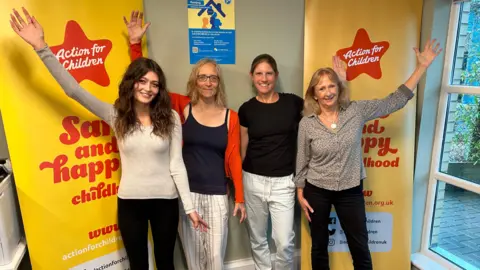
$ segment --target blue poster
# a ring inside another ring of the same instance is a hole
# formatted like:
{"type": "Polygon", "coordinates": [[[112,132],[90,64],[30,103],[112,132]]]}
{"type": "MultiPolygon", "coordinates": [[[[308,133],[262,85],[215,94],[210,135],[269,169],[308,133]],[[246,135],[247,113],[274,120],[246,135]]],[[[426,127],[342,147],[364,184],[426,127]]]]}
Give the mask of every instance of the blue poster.
{"type": "Polygon", "coordinates": [[[188,6],[189,47],[190,60],[190,64],[194,64],[199,60],[203,58],[210,58],[215,60],[220,64],[235,64],[235,13],[234,4],[235,0],[187,0],[188,6]]]}

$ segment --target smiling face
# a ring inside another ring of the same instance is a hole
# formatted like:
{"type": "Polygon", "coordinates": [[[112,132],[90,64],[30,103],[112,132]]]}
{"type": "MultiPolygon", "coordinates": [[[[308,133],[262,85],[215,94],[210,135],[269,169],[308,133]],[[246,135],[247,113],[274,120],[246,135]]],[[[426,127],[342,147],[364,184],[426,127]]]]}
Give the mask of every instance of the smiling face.
{"type": "Polygon", "coordinates": [[[136,102],[142,104],[150,104],[155,97],[159,91],[159,79],[156,73],[152,71],[149,71],[136,82],[134,86],[134,97],[136,102]]]}
{"type": "Polygon", "coordinates": [[[276,79],[277,78],[276,74],[271,66],[271,65],[266,62],[261,62],[263,63],[258,64],[255,69],[252,75],[252,80],[254,85],[258,92],[265,94],[270,92],[274,90],[275,89],[276,79]]]}
{"type": "Polygon", "coordinates": [[[215,65],[211,63],[207,63],[199,68],[196,83],[197,89],[201,97],[206,98],[214,98],[216,94],[219,83],[219,78],[217,70],[215,65]]]}
{"type": "Polygon", "coordinates": [[[314,96],[318,103],[321,108],[333,108],[338,106],[338,85],[331,80],[326,74],[319,78],[319,82],[314,86],[314,96]]]}

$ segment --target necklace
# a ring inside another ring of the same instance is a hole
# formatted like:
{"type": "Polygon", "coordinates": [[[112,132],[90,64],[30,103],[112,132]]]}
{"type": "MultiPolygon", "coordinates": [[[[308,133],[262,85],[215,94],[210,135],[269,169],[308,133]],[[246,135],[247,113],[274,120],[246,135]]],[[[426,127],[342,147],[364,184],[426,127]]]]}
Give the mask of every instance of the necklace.
{"type": "Polygon", "coordinates": [[[326,121],[330,123],[330,125],[331,129],[335,130],[337,128],[337,124],[336,123],[338,120],[338,111],[337,111],[334,117],[334,120],[331,120],[326,118],[322,116],[322,114],[318,115],[326,121]]]}

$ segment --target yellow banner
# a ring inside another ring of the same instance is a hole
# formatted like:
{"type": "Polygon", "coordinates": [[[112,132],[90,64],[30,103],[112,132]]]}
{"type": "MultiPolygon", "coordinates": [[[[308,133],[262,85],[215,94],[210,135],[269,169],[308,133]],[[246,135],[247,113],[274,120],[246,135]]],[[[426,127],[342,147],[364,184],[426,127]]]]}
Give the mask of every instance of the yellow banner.
{"type": "MultiPolygon", "coordinates": [[[[416,66],[416,57],[412,48],[418,46],[420,33],[422,5],[422,0],[395,0],[391,1],[373,0],[368,2],[352,0],[326,1],[306,0],[305,25],[304,89],[306,89],[313,73],[320,67],[332,66],[332,55],[338,55],[347,66],[347,77],[353,100],[382,98],[394,91],[400,84],[404,83],[416,66]]],[[[401,270],[410,268],[411,213],[414,154],[415,98],[401,110],[381,119],[368,122],[364,127],[362,145],[367,176],[364,182],[364,192],[367,214],[367,226],[369,233],[369,245],[375,269],[401,270]]],[[[329,229],[330,233],[329,249],[331,270],[353,269],[346,238],[336,214],[332,210],[329,229]]],[[[307,220],[302,218],[302,269],[311,269],[311,240],[307,220]]]]}
{"type": "Polygon", "coordinates": [[[106,123],[100,120],[65,95],[31,47],[15,34],[8,23],[13,7],[20,11],[22,6],[26,7],[44,28],[46,41],[60,61],[83,87],[102,100],[112,104],[118,95],[118,84],[129,63],[127,32],[122,16],[129,17],[131,11],[143,9],[141,0],[111,0],[57,1],[7,0],[0,3],[0,16],[3,21],[0,31],[0,42],[2,53],[0,60],[1,73],[0,104],[19,197],[21,210],[33,269],[120,269],[127,269],[128,265],[117,224],[116,197],[120,171],[118,149],[111,129],[106,123]]]}

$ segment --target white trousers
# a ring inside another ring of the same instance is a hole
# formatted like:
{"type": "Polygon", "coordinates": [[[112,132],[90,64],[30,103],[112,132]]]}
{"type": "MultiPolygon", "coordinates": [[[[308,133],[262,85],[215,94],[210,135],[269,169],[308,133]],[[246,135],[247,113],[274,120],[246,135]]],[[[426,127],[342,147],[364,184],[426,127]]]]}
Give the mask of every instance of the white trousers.
{"type": "Polygon", "coordinates": [[[208,224],[209,228],[207,232],[202,232],[193,228],[192,224],[189,218],[185,213],[182,206],[180,209],[180,216],[179,233],[186,258],[188,269],[193,270],[224,270],[224,259],[227,245],[228,227],[228,216],[229,208],[227,195],[208,195],[191,192],[192,200],[195,208],[198,213],[208,224]]]}
{"type": "Polygon", "coordinates": [[[253,174],[244,171],[243,176],[245,203],[247,214],[247,226],[249,233],[252,252],[256,270],[272,270],[272,265],[267,236],[268,217],[270,215],[272,223],[272,235],[276,248],[275,270],[290,270],[293,268],[294,240],[295,233],[293,228],[294,222],[295,188],[293,181],[293,175],[282,177],[267,177],[253,174]]]}

